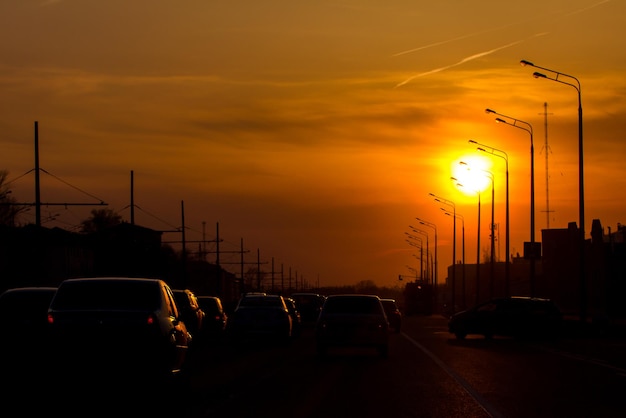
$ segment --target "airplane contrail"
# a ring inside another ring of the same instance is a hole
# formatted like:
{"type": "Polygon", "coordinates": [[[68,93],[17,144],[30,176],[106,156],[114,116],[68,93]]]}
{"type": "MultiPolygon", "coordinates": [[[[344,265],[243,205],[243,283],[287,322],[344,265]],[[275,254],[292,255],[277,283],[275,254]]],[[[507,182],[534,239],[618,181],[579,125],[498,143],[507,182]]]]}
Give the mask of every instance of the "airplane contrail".
{"type": "MultiPolygon", "coordinates": [[[[508,24],[508,25],[480,31],[464,35],[441,41],[415,48],[399,52],[392,55],[392,57],[395,57],[404,55],[437,46],[468,38],[482,34],[508,28],[516,24],[508,24]]],[[[604,1],[610,1],[606,0],[604,1]]]]}
{"type": "Polygon", "coordinates": [[[528,39],[540,36],[546,35],[547,31],[533,35],[532,37],[512,42],[508,44],[483,52],[479,53],[466,57],[459,61],[453,64],[435,69],[415,75],[411,77],[396,85],[395,88],[401,87],[402,86],[417,78],[436,73],[455,67],[484,56],[492,54],[503,49],[505,49],[521,43],[528,39]]]}
{"type": "Polygon", "coordinates": [[[610,2],[612,0],[603,0],[599,2],[589,6],[573,11],[565,14],[565,16],[569,16],[584,12],[591,9],[606,3],[610,2]]]}
{"type": "MultiPolygon", "coordinates": [[[[467,34],[441,41],[399,52],[392,55],[392,57],[396,57],[408,54],[422,50],[469,38],[486,33],[497,31],[508,28],[512,26],[519,25],[542,18],[541,16],[505,25],[488,29],[467,34]]],[[[586,7],[563,14],[559,17],[569,16],[581,13],[611,1],[612,0],[602,0],[602,1],[586,7]]]]}

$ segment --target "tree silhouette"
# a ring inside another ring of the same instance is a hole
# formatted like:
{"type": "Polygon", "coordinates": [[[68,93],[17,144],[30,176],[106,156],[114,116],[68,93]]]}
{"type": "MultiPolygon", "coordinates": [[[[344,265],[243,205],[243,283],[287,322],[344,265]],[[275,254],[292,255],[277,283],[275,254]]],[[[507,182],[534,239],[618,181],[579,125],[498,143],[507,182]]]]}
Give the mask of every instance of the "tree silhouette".
{"type": "Polygon", "coordinates": [[[91,212],[91,217],[81,222],[81,233],[90,233],[99,232],[122,223],[122,216],[110,209],[104,208],[106,209],[93,209],[91,212]]]}
{"type": "Polygon", "coordinates": [[[12,197],[10,195],[12,191],[7,183],[8,171],[4,170],[0,170],[0,225],[15,227],[16,225],[16,221],[18,214],[26,210],[27,208],[21,205],[16,205],[17,201],[12,197]]]}

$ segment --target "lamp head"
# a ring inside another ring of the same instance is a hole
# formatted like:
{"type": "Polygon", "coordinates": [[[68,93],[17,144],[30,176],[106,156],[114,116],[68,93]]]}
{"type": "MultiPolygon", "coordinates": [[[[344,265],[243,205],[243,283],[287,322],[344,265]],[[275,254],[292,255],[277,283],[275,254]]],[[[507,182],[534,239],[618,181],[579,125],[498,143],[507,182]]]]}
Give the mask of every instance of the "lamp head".
{"type": "Polygon", "coordinates": [[[480,147],[477,147],[477,149],[478,151],[487,152],[484,148],[480,147]]]}
{"type": "Polygon", "coordinates": [[[546,78],[548,77],[544,74],[539,72],[534,72],[533,75],[534,78],[546,78]]]}
{"type": "Polygon", "coordinates": [[[497,118],[495,119],[497,123],[503,123],[507,124],[507,121],[501,118],[497,118]]]}
{"type": "Polygon", "coordinates": [[[534,67],[535,66],[532,62],[525,60],[521,60],[520,63],[523,66],[530,66],[534,67]]]}
{"type": "Polygon", "coordinates": [[[497,113],[497,112],[491,109],[487,108],[486,110],[485,108],[485,113],[489,114],[492,113],[497,113]]]}
{"type": "Polygon", "coordinates": [[[476,144],[478,143],[474,140],[470,139],[468,142],[471,143],[476,144]]]}

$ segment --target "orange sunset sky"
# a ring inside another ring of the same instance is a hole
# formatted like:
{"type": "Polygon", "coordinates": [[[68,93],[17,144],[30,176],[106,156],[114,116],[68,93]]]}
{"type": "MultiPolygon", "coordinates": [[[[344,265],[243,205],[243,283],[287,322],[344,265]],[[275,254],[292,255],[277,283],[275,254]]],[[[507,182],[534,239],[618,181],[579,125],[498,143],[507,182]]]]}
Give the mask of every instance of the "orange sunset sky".
{"type": "MultiPolygon", "coordinates": [[[[530,134],[497,122],[483,110],[490,108],[532,125],[533,131],[535,176],[535,226],[537,242],[544,228],[563,228],[578,220],[578,95],[572,86],[531,76],[536,68],[520,66],[521,59],[576,77],[580,81],[583,112],[586,234],[589,238],[592,219],[600,219],[605,230],[625,221],[626,158],[626,2],[619,0],[434,1],[318,0],[160,1],[22,0],[0,2],[0,170],[7,170],[13,197],[20,202],[34,202],[34,128],[38,121],[40,165],[48,174],[41,175],[41,197],[43,202],[105,202],[128,221],[132,170],[134,181],[135,223],[162,231],[182,226],[181,201],[183,205],[187,240],[215,239],[219,223],[221,262],[240,261],[237,252],[243,239],[246,262],[257,262],[257,250],[265,271],[280,271],[323,286],[371,280],[382,286],[398,286],[398,274],[409,275],[419,266],[416,248],[405,241],[411,225],[428,231],[433,252],[434,229],[419,224],[418,217],[437,226],[439,282],[443,282],[452,259],[453,222],[428,193],[450,200],[464,220],[467,263],[476,263],[477,193],[457,186],[459,161],[477,162],[494,177],[497,258],[505,259],[505,160],[476,150],[470,139],[507,152],[510,183],[510,253],[523,253],[523,242],[530,240],[530,134]]],[[[95,206],[43,207],[44,226],[74,230],[95,206]]],[[[492,186],[488,180],[481,194],[481,252],[488,252],[492,186]]],[[[457,224],[457,259],[461,258],[461,224],[457,224]]],[[[20,219],[21,223],[34,223],[33,208],[20,219]]],[[[181,239],[177,234],[165,233],[163,241],[181,239]]],[[[239,266],[223,264],[238,275],[239,266]]]]}

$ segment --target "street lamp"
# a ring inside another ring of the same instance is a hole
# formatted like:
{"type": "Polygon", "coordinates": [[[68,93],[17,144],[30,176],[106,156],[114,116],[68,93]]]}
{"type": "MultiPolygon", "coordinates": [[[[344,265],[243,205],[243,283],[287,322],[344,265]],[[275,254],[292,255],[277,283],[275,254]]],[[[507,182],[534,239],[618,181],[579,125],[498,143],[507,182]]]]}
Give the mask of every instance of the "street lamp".
{"type": "Polygon", "coordinates": [[[418,245],[412,241],[407,240],[408,243],[413,246],[420,249],[420,278],[423,278],[423,242],[421,238],[410,234],[407,232],[404,233],[411,239],[414,240],[419,241],[419,245],[418,245]]]}
{"type": "MultiPolygon", "coordinates": [[[[462,275],[462,309],[466,309],[466,302],[465,298],[466,290],[466,273],[465,250],[465,238],[464,217],[459,214],[450,212],[442,207],[441,210],[444,211],[445,215],[450,216],[461,219],[462,225],[462,262],[463,266],[462,275]]],[[[453,288],[453,292],[455,291],[453,288]]]]}
{"type": "MultiPolygon", "coordinates": [[[[490,243],[490,297],[493,298],[494,297],[495,275],[495,225],[494,217],[495,211],[495,178],[492,172],[486,170],[480,169],[491,182],[491,210],[490,243]]],[[[472,168],[465,162],[461,161],[459,164],[467,166],[469,171],[472,168]]]]}
{"type": "Polygon", "coordinates": [[[432,272],[429,268],[429,240],[428,233],[425,231],[414,227],[410,225],[409,226],[413,232],[423,234],[426,238],[426,269],[425,269],[427,279],[429,276],[432,281],[432,272]],[[430,274],[428,273],[431,272],[430,274]]]}
{"type": "MultiPolygon", "coordinates": [[[[451,309],[452,309],[451,314],[455,313],[455,307],[456,279],[456,216],[453,216],[453,237],[452,260],[452,274],[451,281],[452,286],[451,309]]],[[[454,202],[451,201],[431,193],[428,194],[433,197],[435,201],[450,206],[453,210],[453,214],[456,214],[456,208],[454,202]]]]}
{"type": "Polygon", "coordinates": [[[469,142],[478,145],[477,150],[479,151],[486,152],[501,158],[505,161],[506,173],[506,222],[505,230],[506,228],[505,246],[506,250],[505,267],[505,296],[510,296],[510,227],[509,204],[509,175],[508,156],[506,152],[490,146],[476,142],[475,140],[469,140],[469,142]]]}
{"type": "Polygon", "coordinates": [[[535,297],[535,265],[536,259],[535,234],[535,203],[534,180],[534,152],[533,129],[530,123],[505,115],[499,113],[491,109],[486,109],[485,112],[489,114],[493,114],[501,116],[513,122],[512,123],[502,118],[496,118],[497,122],[506,124],[513,127],[524,130],[530,134],[530,159],[531,163],[530,168],[530,183],[530,240],[531,244],[530,253],[530,296],[535,297]],[[518,125],[518,123],[524,124],[525,126],[518,125]]]}
{"type": "Polygon", "coordinates": [[[413,257],[420,260],[420,271],[419,280],[422,281],[423,279],[423,261],[422,257],[423,257],[422,253],[423,251],[422,246],[419,246],[420,252],[420,256],[415,255],[417,254],[412,254],[413,257]]]}
{"type": "MultiPolygon", "coordinates": [[[[475,303],[478,304],[480,299],[480,237],[480,218],[481,207],[480,190],[472,190],[477,194],[478,200],[478,208],[477,212],[478,216],[477,227],[477,251],[476,274],[476,283],[475,296],[476,300],[475,303]]],[[[454,177],[450,179],[456,182],[457,186],[465,188],[465,186],[461,183],[454,177]]]]}
{"type": "Polygon", "coordinates": [[[420,223],[433,229],[435,234],[435,239],[434,270],[434,283],[433,281],[434,295],[436,296],[437,292],[438,278],[438,247],[437,230],[436,225],[430,222],[423,220],[419,218],[416,218],[420,223]]]}
{"type": "Polygon", "coordinates": [[[578,99],[578,134],[579,170],[579,230],[580,236],[579,241],[579,264],[581,308],[581,321],[586,321],[587,305],[586,295],[585,252],[585,237],[584,206],[584,176],[583,153],[583,119],[581,93],[581,85],[579,81],[576,77],[563,73],[536,65],[528,60],[520,60],[521,66],[529,66],[545,70],[555,75],[551,77],[539,72],[533,72],[534,78],[542,78],[558,82],[572,87],[577,91],[578,99]],[[560,80],[560,76],[572,79],[575,83],[560,80]]]}
{"type": "Polygon", "coordinates": [[[406,265],[407,269],[409,269],[415,276],[417,279],[417,270],[414,268],[408,265],[406,265]]]}

